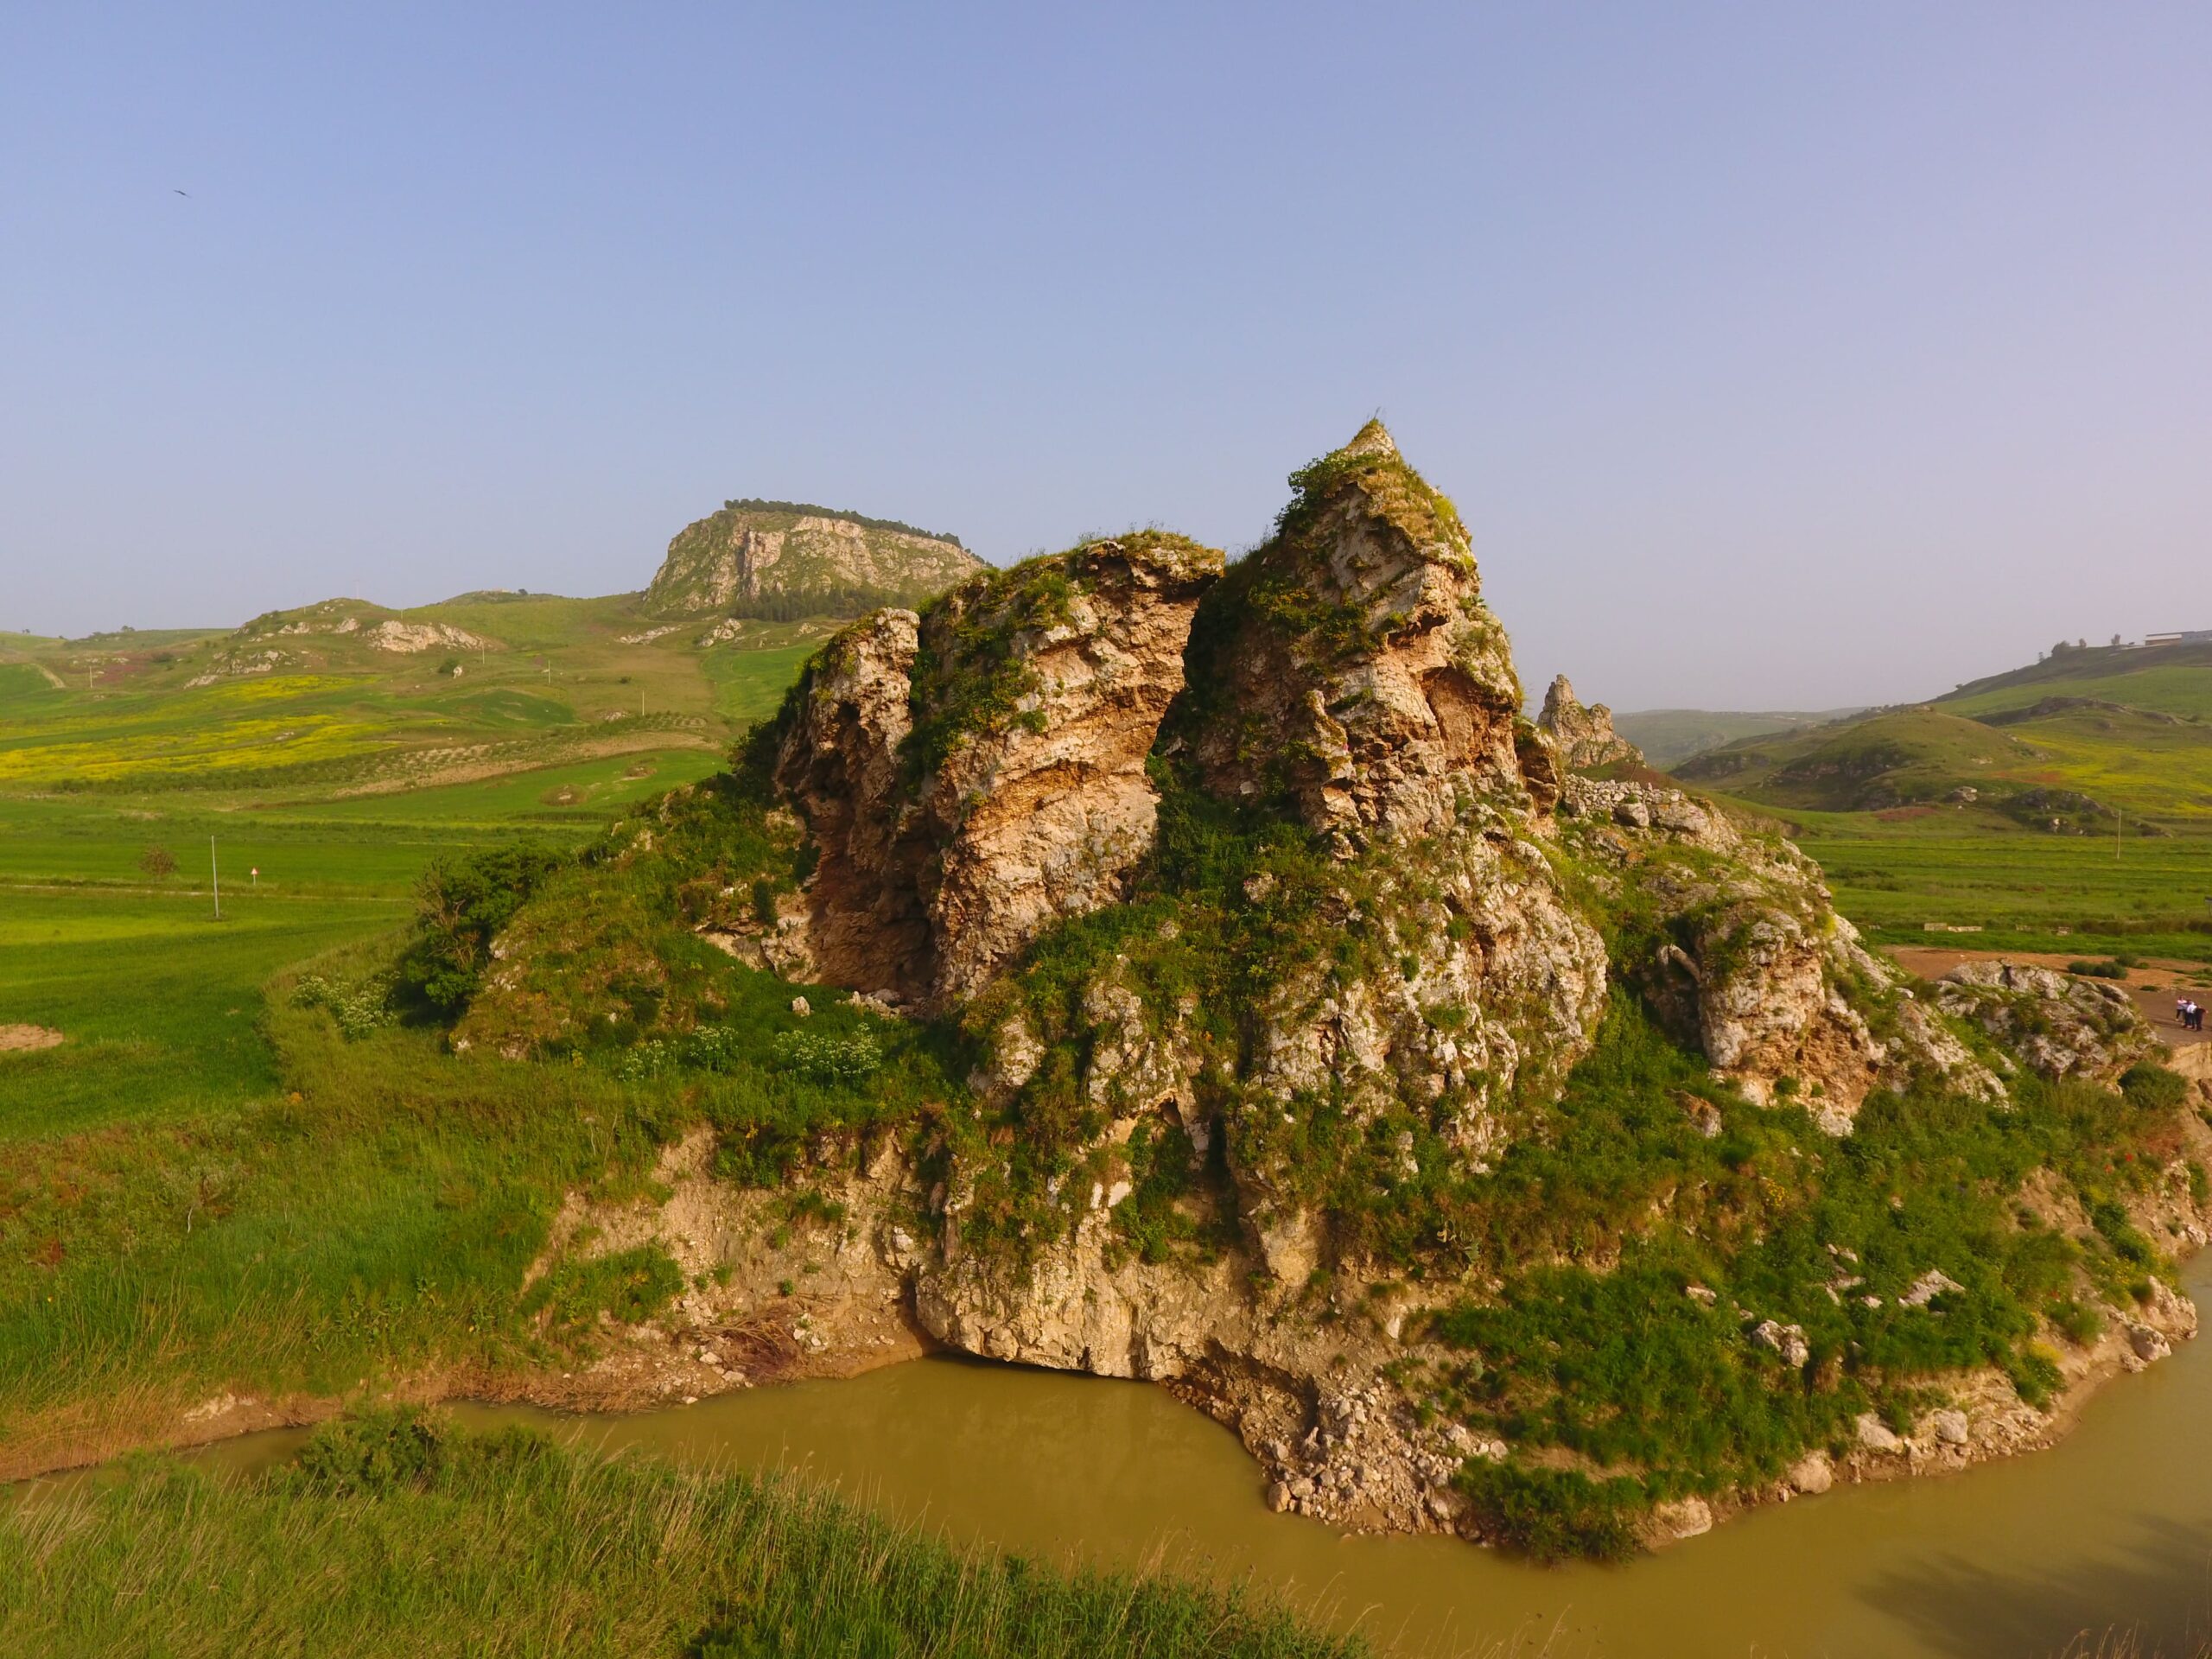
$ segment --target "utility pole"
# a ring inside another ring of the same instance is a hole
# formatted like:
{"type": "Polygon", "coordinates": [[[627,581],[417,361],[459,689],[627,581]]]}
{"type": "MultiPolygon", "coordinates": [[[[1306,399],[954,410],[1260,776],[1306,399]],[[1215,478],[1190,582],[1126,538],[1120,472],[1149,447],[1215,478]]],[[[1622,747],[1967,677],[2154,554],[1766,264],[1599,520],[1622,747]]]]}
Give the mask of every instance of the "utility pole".
{"type": "Polygon", "coordinates": [[[219,874],[216,852],[216,841],[214,836],[210,836],[211,871],[211,887],[213,898],[214,919],[220,921],[219,874]]]}

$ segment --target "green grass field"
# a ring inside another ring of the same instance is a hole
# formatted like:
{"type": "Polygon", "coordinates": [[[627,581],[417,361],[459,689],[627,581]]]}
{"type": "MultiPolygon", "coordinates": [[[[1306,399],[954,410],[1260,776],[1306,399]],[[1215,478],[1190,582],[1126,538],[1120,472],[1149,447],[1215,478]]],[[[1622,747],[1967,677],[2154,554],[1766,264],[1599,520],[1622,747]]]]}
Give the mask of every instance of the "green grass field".
{"type": "Polygon", "coordinates": [[[2113,841],[2014,833],[1945,833],[1938,827],[1861,822],[1867,815],[1799,815],[1800,845],[1821,864],[1839,908],[1878,942],[1892,944],[1928,944],[2099,955],[2122,951],[2212,962],[2212,836],[2196,836],[2126,840],[2116,852],[2113,841]],[[1982,928],[1980,936],[1957,937],[1927,930],[1926,923],[1982,928]]]}
{"type": "Polygon", "coordinates": [[[288,995],[299,964],[334,958],[358,977],[386,959],[431,861],[506,841],[575,847],[645,798],[713,772],[733,736],[777,704],[824,625],[760,625],[760,645],[697,650],[689,634],[641,639],[624,601],[481,595],[414,614],[493,639],[458,677],[439,671],[446,653],[378,654],[349,636],[287,632],[302,617],[324,627],[345,606],[266,620],[233,636],[118,634],[91,642],[6,642],[0,666],[0,1022],[60,1031],[60,1046],[0,1054],[0,1468],[30,1468],[134,1445],[194,1399],[226,1389],[343,1395],[426,1363],[489,1369],[553,1360],[519,1306],[522,1278],[564,1192],[632,1178],[659,1132],[603,1077],[543,1078],[501,1062],[444,1055],[435,1032],[385,1028],[352,1044],[288,995]],[[187,684],[243,639],[317,653],[302,670],[187,684]],[[216,919],[210,855],[219,861],[223,914],[216,919]]]}

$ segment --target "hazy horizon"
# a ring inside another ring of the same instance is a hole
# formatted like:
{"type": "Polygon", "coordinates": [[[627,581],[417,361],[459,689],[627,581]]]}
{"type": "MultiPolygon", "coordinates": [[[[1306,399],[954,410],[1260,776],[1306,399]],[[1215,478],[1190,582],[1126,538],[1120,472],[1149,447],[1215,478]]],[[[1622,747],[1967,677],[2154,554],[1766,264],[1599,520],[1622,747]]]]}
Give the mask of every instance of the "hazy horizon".
{"type": "Polygon", "coordinates": [[[1925,696],[2027,661],[2055,639],[2212,626],[2202,568],[2212,544],[2212,14],[2188,7],[1537,10],[1123,9],[1044,17],[1014,8],[622,15],[561,6],[339,16],[289,9],[26,8],[0,68],[1,629],[208,626],[343,594],[401,607],[489,586],[596,594],[642,588],[674,531],[731,496],[802,499],[951,531],[994,563],[1150,521],[1239,550],[1263,536],[1291,470],[1381,410],[1409,459],[1459,504],[1526,683],[1569,672],[1584,697],[1624,709],[1821,709],[1925,696]]]}

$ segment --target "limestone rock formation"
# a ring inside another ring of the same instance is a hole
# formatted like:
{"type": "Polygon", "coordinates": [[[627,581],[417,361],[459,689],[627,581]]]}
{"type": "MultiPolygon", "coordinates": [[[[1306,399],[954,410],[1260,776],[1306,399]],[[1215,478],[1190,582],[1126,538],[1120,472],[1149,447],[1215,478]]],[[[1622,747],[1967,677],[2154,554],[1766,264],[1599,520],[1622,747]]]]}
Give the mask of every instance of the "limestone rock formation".
{"type": "Polygon", "coordinates": [[[1618,762],[1641,763],[1643,756],[1634,745],[1615,733],[1610,708],[1605,704],[1584,705],[1578,701],[1567,675],[1556,676],[1548,689],[1536,725],[1551,736],[1567,766],[1575,769],[1593,770],[1618,762]]]}
{"type": "Polygon", "coordinates": [[[1529,804],[1516,736],[1521,698],[1503,631],[1482,601],[1476,564],[1457,511],[1406,465],[1380,422],[1370,422],[1350,444],[1293,477],[1296,494],[1271,540],[1237,567],[1212,608],[1218,624],[1193,644],[1192,680],[1210,694],[1191,710],[1189,741],[1209,789],[1237,799],[1289,798],[1309,827],[1344,836],[1349,844],[1443,830],[1477,796],[1529,804]]]}
{"type": "Polygon", "coordinates": [[[2032,965],[1983,961],[1964,963],[1947,973],[1938,986],[1937,1006],[1954,1017],[1968,1020],[2022,1057],[2044,1077],[2112,1079],[2136,1061],[2158,1055],[2161,1046],[2125,991],[2107,982],[2080,978],[2032,965]]]}
{"type": "Polygon", "coordinates": [[[1179,538],[1150,532],[1096,543],[964,584],[919,620],[909,612],[881,612],[840,634],[808,672],[774,774],[823,854],[810,895],[814,961],[824,979],[860,990],[887,990],[934,1008],[973,993],[1049,923],[1109,904],[1151,842],[1157,798],[1144,768],[1162,716],[1184,683],[1183,652],[1199,596],[1220,575],[1221,555],[1179,538]]]}
{"type": "Polygon", "coordinates": [[[853,614],[873,605],[917,605],[985,568],[954,539],[926,534],[905,525],[795,503],[741,500],[685,527],[674,537],[643,601],[649,615],[685,620],[721,615],[792,617],[812,613],[853,614]]]}
{"type": "Polygon", "coordinates": [[[443,647],[475,650],[486,643],[472,632],[452,625],[435,622],[410,623],[393,617],[379,623],[362,635],[367,643],[377,649],[397,653],[416,654],[443,647]]]}
{"type": "MultiPolygon", "coordinates": [[[[1937,1407],[1910,1443],[1883,1420],[1923,1397],[1929,1361],[1887,1398],[1872,1367],[1838,1384],[1836,1356],[1921,1344],[1955,1302],[2003,1296],[2008,1330],[2039,1317],[1958,1240],[2012,1226],[2032,1194],[1880,1187],[1922,1141],[1872,1141],[1942,1095],[1913,1134],[2050,1132],[2042,1072],[2108,1078],[2144,1047],[2117,994],[2081,981],[1964,971],[1923,999],[1835,913],[1818,868],[1782,835],[1669,787],[1586,775],[1625,756],[1562,679],[1533,725],[1459,518],[1375,425],[1300,473],[1273,537],[1224,575],[1221,555],[1160,531],[1111,538],[969,580],[920,607],[879,609],[832,638],[733,771],[632,820],[601,865],[667,861],[625,887],[578,868],[505,929],[456,1043],[576,1054],[634,1023],[643,1077],[690,1042],[718,1068],[760,1046],[803,1067],[841,1042],[928,1056],[927,1087],[874,1096],[835,1067],[796,1092],[808,1179],[842,1206],[836,1272],[872,1312],[903,1306],[936,1341],[994,1357],[1161,1381],[1230,1423],[1268,1465],[1275,1506],[1347,1524],[1499,1535],[1517,1498],[1484,1510],[1484,1471],[1574,1485],[1527,1446],[1652,1470],[1643,1536],[1692,1537],[1764,1490],[1783,1496],[2026,1441],[2034,1389],[2073,1385],[2101,1358],[2060,1375],[2024,1344],[1974,1386],[2011,1390],[2007,1418],[1980,1399],[1937,1407]],[[1606,1412],[1557,1390],[1629,1319],[1662,1322],[1700,1399],[1784,1389],[1808,1432],[1757,1467],[1667,1464],[1664,1423],[1606,1450],[1606,1412]],[[653,893],[673,893],[668,950],[630,912],[653,893]],[[798,984],[763,986],[696,948],[700,937],[798,984]],[[1888,1219],[1921,1201],[1960,1207],[1935,1224],[1888,1219]],[[1588,1445],[1541,1434],[1573,1414],[1588,1445]]],[[[2164,1239],[2196,1224],[2191,1172],[2171,1139],[2126,1201],[2164,1239]]],[[[2181,1326],[2150,1310],[2100,1352],[2146,1363],[2181,1326]]],[[[2116,1230],[2050,1200],[2068,1238],[2116,1230]]]]}
{"type": "Polygon", "coordinates": [[[1863,949],[1850,922],[1834,912],[1816,866],[1779,836],[1751,836],[1678,791],[1649,785],[1570,779],[1564,796],[1565,834],[1610,886],[1653,919],[1629,967],[1653,1003],[1715,1066],[1757,1100],[1799,1092],[1822,1128],[1847,1134],[1859,1104],[1875,1087],[1901,1087],[1916,1072],[1932,1072],[1980,1098],[2001,1098],[2003,1085],[1947,1030],[1904,994],[1902,974],[1863,949]],[[1884,1015],[1888,1034],[1877,1035],[1868,1015],[1884,1015]]]}

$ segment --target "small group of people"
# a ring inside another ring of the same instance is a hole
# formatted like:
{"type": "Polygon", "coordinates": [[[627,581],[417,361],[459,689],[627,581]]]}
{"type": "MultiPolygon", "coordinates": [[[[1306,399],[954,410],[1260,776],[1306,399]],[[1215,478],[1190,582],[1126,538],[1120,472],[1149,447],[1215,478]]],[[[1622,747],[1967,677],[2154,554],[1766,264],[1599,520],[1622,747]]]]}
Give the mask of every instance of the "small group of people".
{"type": "Polygon", "coordinates": [[[2202,1007],[2185,996],[2177,1000],[2177,1016],[2183,1030],[2199,1032],[2204,1031],[2203,1020],[2205,1010],[2202,1007]]]}

